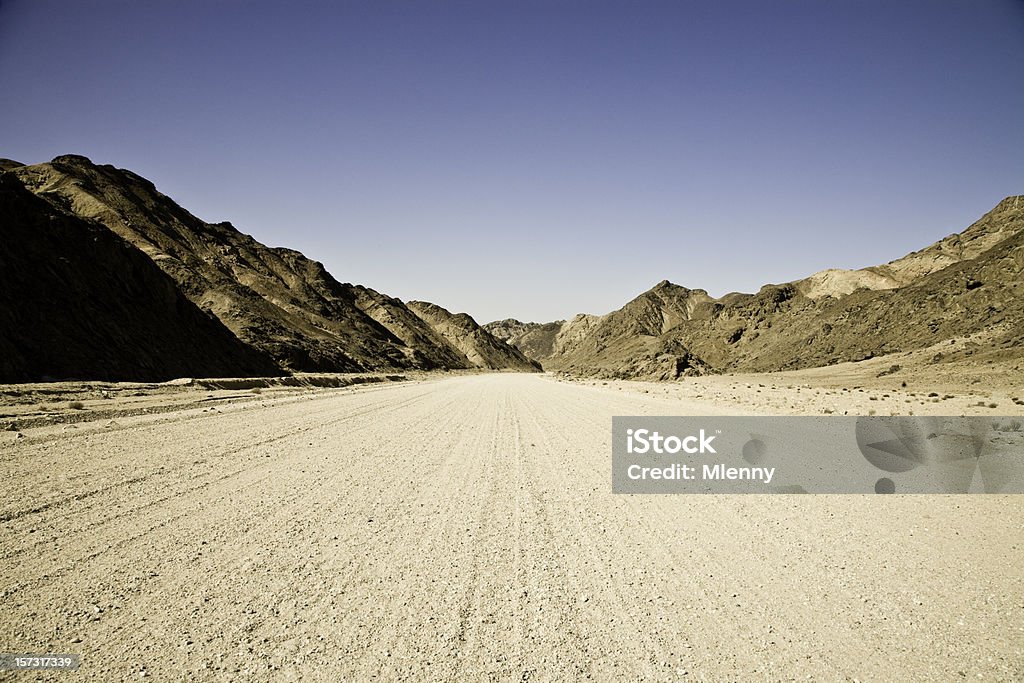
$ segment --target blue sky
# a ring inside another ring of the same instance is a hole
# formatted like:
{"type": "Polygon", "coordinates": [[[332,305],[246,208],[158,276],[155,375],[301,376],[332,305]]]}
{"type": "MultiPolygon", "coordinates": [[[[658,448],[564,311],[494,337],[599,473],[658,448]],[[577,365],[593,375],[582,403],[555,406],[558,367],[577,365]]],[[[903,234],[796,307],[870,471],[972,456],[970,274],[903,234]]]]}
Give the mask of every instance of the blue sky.
{"type": "Polygon", "coordinates": [[[170,2],[3,0],[0,11],[0,155],[33,164],[69,152],[137,171],[202,219],[229,221],[266,244],[293,247],[320,261],[340,280],[361,283],[401,298],[429,300],[480,319],[552,320],[579,312],[606,313],[663,279],[718,294],[794,279],[827,267],[861,267],[891,260],[967,226],[1006,195],[1024,193],[1024,6],[1020,0],[623,2],[170,2]]]}

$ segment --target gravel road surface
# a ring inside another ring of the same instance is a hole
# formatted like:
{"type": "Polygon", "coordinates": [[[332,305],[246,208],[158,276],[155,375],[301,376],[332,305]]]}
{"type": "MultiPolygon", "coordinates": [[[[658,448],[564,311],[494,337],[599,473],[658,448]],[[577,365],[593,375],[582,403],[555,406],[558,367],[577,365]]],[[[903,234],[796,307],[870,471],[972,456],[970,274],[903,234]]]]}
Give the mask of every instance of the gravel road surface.
{"type": "MultiPolygon", "coordinates": [[[[522,680],[879,680],[1023,680],[1024,674],[1024,496],[615,496],[610,493],[610,428],[612,415],[734,413],[713,405],[518,374],[493,374],[305,393],[114,423],[99,421],[67,429],[34,430],[0,443],[4,495],[0,508],[0,649],[9,652],[69,652],[83,655],[75,680],[522,680]]],[[[66,674],[6,673],[8,680],[73,680],[66,674]]]]}

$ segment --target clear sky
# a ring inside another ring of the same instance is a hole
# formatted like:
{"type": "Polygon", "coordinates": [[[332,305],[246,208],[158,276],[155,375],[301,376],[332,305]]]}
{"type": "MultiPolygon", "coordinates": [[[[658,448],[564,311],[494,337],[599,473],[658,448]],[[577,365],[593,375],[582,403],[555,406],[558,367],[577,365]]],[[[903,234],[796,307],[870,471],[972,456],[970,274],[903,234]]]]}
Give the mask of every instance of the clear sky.
{"type": "Polygon", "coordinates": [[[966,227],[1006,195],[1024,193],[1024,3],[1019,0],[768,0],[688,2],[508,1],[309,2],[1,0],[0,10],[0,155],[32,164],[69,152],[137,171],[198,216],[209,221],[228,220],[266,244],[296,248],[324,263],[339,280],[360,283],[404,299],[426,299],[485,321],[507,317],[541,321],[612,310],[662,279],[719,294],[802,277],[825,267],[861,267],[891,260],[966,227]]]}

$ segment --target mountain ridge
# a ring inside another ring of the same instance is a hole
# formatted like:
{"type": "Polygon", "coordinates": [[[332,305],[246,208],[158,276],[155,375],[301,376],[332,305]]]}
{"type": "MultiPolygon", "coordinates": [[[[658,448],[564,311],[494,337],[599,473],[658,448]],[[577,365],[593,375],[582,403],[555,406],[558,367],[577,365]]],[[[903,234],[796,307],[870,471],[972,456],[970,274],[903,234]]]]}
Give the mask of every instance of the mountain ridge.
{"type": "MultiPolygon", "coordinates": [[[[80,334],[69,337],[43,324],[53,339],[62,339],[85,372],[128,377],[135,362],[141,379],[179,372],[225,374],[455,369],[538,371],[543,368],[583,375],[664,379],[719,372],[788,370],[859,360],[991,330],[993,343],[1010,354],[1024,345],[1024,196],[1008,196],[964,230],[885,264],[855,270],[827,269],[792,282],[764,285],[756,294],[732,293],[717,297],[664,280],[604,316],[580,314],[568,320],[531,324],[508,318],[480,326],[472,317],[424,301],[405,302],[361,285],[338,281],[321,263],[287,247],[267,247],[228,222],[206,223],[158,191],[154,183],[131,171],[94,163],[81,155],[63,155],[43,164],[27,165],[0,159],[6,239],[15,245],[6,268],[9,288],[59,320],[63,314],[80,334]],[[171,327],[191,330],[196,347],[210,344],[208,356],[221,363],[205,364],[187,350],[178,329],[165,329],[125,294],[133,288],[107,260],[118,254],[155,291],[135,293],[141,303],[163,311],[171,327]],[[172,348],[188,362],[177,364],[127,350],[117,339],[132,339],[145,347],[146,334],[157,337],[147,348],[172,348]],[[45,290],[62,287],[93,317],[65,311],[45,290]],[[36,266],[44,292],[34,292],[20,258],[36,266]],[[81,257],[91,252],[109,273],[106,285],[81,257]],[[101,294],[97,303],[75,288],[87,286],[101,294]],[[121,348],[126,361],[118,363],[111,350],[121,348]],[[139,329],[132,328],[127,311],[139,318],[139,329]],[[47,248],[58,263],[46,263],[47,248]]],[[[0,307],[0,319],[9,321],[0,348],[12,359],[0,365],[0,377],[53,376],[43,364],[77,375],[73,366],[60,366],[54,346],[43,361],[26,352],[35,343],[47,346],[31,329],[18,329],[25,303],[8,298],[0,307]]]]}
{"type": "Polygon", "coordinates": [[[268,356],[242,343],[218,319],[203,312],[182,293],[172,278],[158,268],[143,252],[102,226],[59,209],[30,192],[9,173],[0,173],[0,235],[6,244],[0,255],[0,372],[0,382],[26,382],[73,378],[116,381],[144,379],[162,381],[184,376],[223,375],[281,375],[284,371],[268,356]]]}
{"type": "MultiPolygon", "coordinates": [[[[283,371],[347,372],[414,369],[504,368],[501,361],[516,354],[502,342],[477,334],[472,338],[487,350],[473,349],[479,363],[473,361],[397,299],[334,278],[321,264],[288,247],[267,247],[227,222],[209,223],[201,220],[160,192],[151,181],[131,171],[94,163],[81,155],[62,155],[45,164],[13,165],[4,172],[55,209],[102,226],[143,253],[176,283],[181,292],[199,308],[214,316],[242,342],[260,354],[271,357],[283,371]]],[[[516,368],[530,363],[524,359],[515,359],[516,368]]]]}
{"type": "MultiPolygon", "coordinates": [[[[939,341],[971,334],[980,330],[1008,325],[1009,331],[995,342],[1009,349],[1015,344],[1014,325],[1024,329],[1021,242],[1024,238],[1024,196],[1009,196],[963,231],[883,265],[856,270],[829,269],[792,282],[764,285],[756,294],[730,293],[714,299],[701,289],[689,289],[664,280],[604,316],[576,316],[588,320],[588,330],[576,330],[574,345],[555,350],[554,344],[544,349],[544,368],[576,374],[628,378],[669,379],[712,372],[789,370],[859,360],[902,350],[922,348],[939,341]]],[[[522,343],[523,335],[541,325],[556,325],[552,340],[570,331],[568,323],[502,323],[512,346],[522,343]]]]}

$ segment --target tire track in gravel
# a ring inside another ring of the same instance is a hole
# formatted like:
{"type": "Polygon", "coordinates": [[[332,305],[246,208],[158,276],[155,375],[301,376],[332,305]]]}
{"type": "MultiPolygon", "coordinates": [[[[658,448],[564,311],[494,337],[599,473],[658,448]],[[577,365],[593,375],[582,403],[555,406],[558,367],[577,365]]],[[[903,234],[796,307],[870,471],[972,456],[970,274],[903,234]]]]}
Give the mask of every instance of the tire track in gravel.
{"type": "MultiPolygon", "coordinates": [[[[749,650],[747,618],[737,619],[726,608],[724,601],[714,599],[720,587],[704,579],[730,559],[715,557],[700,546],[696,555],[678,553],[674,536],[666,538],[665,529],[676,525],[680,519],[678,497],[660,496],[616,496],[610,493],[610,414],[603,421],[596,417],[603,412],[584,398],[572,404],[572,420],[592,425],[592,429],[559,430],[550,422],[537,430],[562,444],[559,448],[549,442],[548,450],[561,450],[568,456],[558,461],[557,475],[563,489],[577,491],[581,505],[597,501],[604,508],[619,508],[619,519],[608,519],[600,509],[588,510],[589,515],[573,515],[573,538],[566,538],[564,543],[590,550],[595,562],[606,562],[606,571],[630,577],[624,584],[634,587],[630,593],[617,593],[613,602],[629,621],[635,635],[632,639],[646,644],[651,667],[645,674],[650,677],[670,677],[677,672],[699,670],[711,660],[721,667],[724,659],[749,650]],[[608,524],[624,521],[630,533],[608,534],[588,523],[594,517],[608,524]],[[683,625],[677,617],[681,608],[692,621],[683,625]],[[709,631],[718,634],[714,642],[700,636],[709,631]],[[595,460],[591,467],[578,467],[581,460],[595,460]],[[661,512],[666,503],[674,507],[669,515],[661,512]],[[629,539],[634,547],[624,547],[618,539],[629,539]],[[570,473],[563,466],[574,462],[576,466],[570,473]],[[565,433],[585,436],[571,439],[565,433]],[[629,558],[629,566],[623,566],[623,558],[629,558]],[[645,537],[637,538],[637,532],[643,530],[645,537]],[[731,628],[722,628],[723,618],[731,628]]],[[[715,521],[729,527],[736,520],[726,518],[715,521]]],[[[554,415],[539,415],[538,420],[550,420],[554,415]]],[[[627,399],[624,412],[635,406],[627,399]]]]}
{"type": "MultiPolygon", "coordinates": [[[[324,423],[318,423],[311,426],[304,425],[287,429],[282,434],[278,425],[282,422],[294,421],[294,417],[282,416],[269,422],[261,421],[260,430],[274,435],[254,441],[249,433],[240,435],[237,442],[220,451],[198,461],[184,464],[178,467],[201,464],[205,461],[230,456],[243,451],[274,443],[325,425],[333,425],[368,414],[373,414],[385,409],[390,412],[400,411],[410,404],[423,398],[425,393],[414,395],[408,399],[395,403],[384,399],[373,405],[324,423]]],[[[108,485],[46,502],[27,509],[0,512],[0,522],[12,521],[24,516],[45,511],[56,506],[78,501],[147,479],[152,474],[146,476],[120,480],[108,485]]],[[[35,454],[31,451],[18,458],[17,469],[26,470],[38,465],[30,461],[34,457],[40,457],[50,454],[35,448],[35,454]]],[[[337,406],[332,403],[321,406],[321,413],[337,411],[337,406]]],[[[68,448],[76,443],[75,435],[71,435],[67,444],[68,448]]],[[[103,447],[102,441],[100,444],[89,444],[90,448],[95,451],[103,447]]],[[[83,439],[96,438],[94,434],[82,435],[83,439]]],[[[314,415],[306,415],[304,421],[309,422],[314,415]]],[[[114,459],[110,455],[103,459],[114,459]]],[[[114,448],[115,453],[121,450],[114,448]]],[[[45,465],[40,468],[45,471],[45,465]]]]}
{"type": "MultiPolygon", "coordinates": [[[[97,527],[114,522],[137,523],[136,515],[144,510],[170,501],[175,502],[183,496],[199,493],[213,485],[224,483],[233,478],[253,473],[252,462],[243,462],[241,466],[237,466],[225,473],[214,465],[196,476],[187,471],[185,476],[179,477],[184,483],[199,482],[196,486],[180,486],[167,494],[149,498],[141,496],[151,491],[121,491],[144,501],[139,506],[124,509],[124,500],[110,506],[118,509],[115,514],[95,521],[97,507],[102,515],[107,510],[100,503],[91,501],[92,505],[85,509],[81,516],[94,519],[83,527],[71,527],[70,531],[79,534],[84,531],[96,531],[97,527]]],[[[319,429],[353,418],[350,414],[337,419],[295,429],[286,434],[256,441],[249,450],[261,448],[282,440],[302,435],[314,429],[319,429]]],[[[189,462],[158,473],[172,483],[177,483],[173,477],[180,470],[187,470],[198,464],[204,464],[238,454],[248,449],[235,445],[198,462],[189,462]]],[[[64,531],[68,532],[68,522],[76,517],[62,509],[59,515],[52,515],[61,525],[64,531]]],[[[264,470],[269,466],[279,469],[288,467],[287,461],[279,458],[267,463],[256,461],[264,470]]],[[[263,479],[276,475],[274,470],[262,472],[262,478],[239,486],[243,488],[258,485],[263,479]]],[[[5,559],[41,544],[37,543],[26,547],[5,551],[5,559]]],[[[150,479],[153,475],[145,477],[131,478],[125,481],[123,488],[140,480],[150,479]]],[[[64,504],[81,501],[84,497],[71,497],[64,504]]],[[[68,550],[65,545],[59,552],[65,556],[68,550]]],[[[161,483],[157,488],[162,491],[168,488],[161,483]]],[[[408,405],[407,400],[399,405],[408,405]]],[[[5,542],[5,548],[12,545],[5,542]]],[[[116,485],[109,490],[116,490],[116,485]]]]}
{"type": "MultiPolygon", "coordinates": [[[[684,568],[689,581],[681,584],[673,574],[663,583],[679,595],[703,596],[692,600],[702,614],[714,614],[714,622],[691,630],[696,633],[714,630],[720,636],[695,659],[689,656],[678,668],[691,671],[714,664],[721,672],[734,653],[755,653],[759,661],[788,660],[792,671],[839,679],[890,675],[895,655],[887,650],[894,641],[905,647],[896,660],[933,678],[944,672],[940,658],[921,655],[929,649],[925,630],[907,633],[899,616],[915,613],[907,596],[936,596],[963,591],[953,572],[944,585],[921,586],[922,570],[899,573],[890,560],[933,550],[910,538],[912,553],[900,552],[899,532],[906,520],[873,514],[879,500],[868,497],[795,497],[805,512],[798,525],[760,543],[748,542],[765,529],[759,522],[769,520],[786,499],[768,496],[728,497],[622,496],[634,521],[632,535],[644,528],[650,540],[641,544],[647,554],[663,557],[655,566],[684,568]],[[837,532],[842,533],[846,518],[832,519],[831,506],[849,500],[878,540],[860,554],[832,564],[827,561],[848,547],[835,542],[837,532]],[[867,556],[878,556],[879,575],[864,575],[855,585],[839,585],[828,575],[838,566],[847,574],[867,556]],[[666,541],[663,530],[681,525],[700,530],[727,528],[733,533],[695,536],[689,545],[666,541]],[[833,614],[828,631],[810,627],[827,614],[833,614]],[[752,572],[728,572],[721,569],[733,565],[750,567],[752,572]],[[888,535],[881,520],[897,521],[888,535]],[[723,646],[721,638],[731,635],[733,641],[723,646]],[[688,583],[690,590],[675,590],[688,583]],[[730,627],[722,630],[723,619],[730,627]]],[[[610,432],[610,410],[593,400],[594,391],[567,405],[573,419],[600,428],[604,413],[603,432],[610,432]]],[[[608,488],[609,444],[604,442],[599,449],[601,464],[579,470],[596,485],[608,488]]],[[[616,414],[645,414],[633,400],[617,401],[616,414]]],[[[641,407],[664,414],[680,414],[677,405],[660,401],[667,409],[659,410],[657,399],[641,407]]],[[[584,430],[554,429],[544,430],[567,444],[564,433],[579,434],[584,430]]],[[[937,631],[949,627],[941,612],[932,616],[937,631]]],[[[751,673],[750,663],[734,662],[735,671],[751,673]]],[[[934,557],[935,572],[947,570],[941,555],[934,557]]],[[[666,639],[662,649],[671,655],[670,640],[666,639]]],[[[911,515],[920,514],[913,506],[906,506],[911,515]]]]}
{"type": "Polygon", "coordinates": [[[895,497],[865,501],[844,497],[613,496],[610,492],[610,416],[720,412],[719,407],[552,381],[542,376],[494,374],[333,393],[211,413],[184,412],[158,422],[21,441],[2,455],[0,473],[12,482],[1,510],[24,513],[0,522],[0,591],[7,595],[0,617],[1,650],[82,652],[82,681],[137,680],[143,667],[156,680],[619,680],[938,679],[959,677],[1014,680],[1023,647],[1024,505],[1015,497],[895,497]],[[74,469],[73,490],[46,478],[52,466],[74,469]]]}
{"type": "MultiPolygon", "coordinates": [[[[72,504],[98,494],[107,493],[159,477],[173,483],[184,477],[186,481],[199,480],[222,467],[218,460],[273,444],[312,431],[332,426],[370,414],[383,414],[400,411],[413,402],[422,399],[425,394],[415,396],[397,403],[380,402],[373,407],[328,420],[322,420],[322,414],[338,412],[339,406],[326,406],[316,413],[302,416],[303,425],[283,428],[277,425],[286,419],[282,417],[272,421],[273,426],[268,427],[265,420],[260,419],[258,427],[262,433],[271,435],[254,438],[250,426],[243,425],[240,431],[249,436],[211,453],[204,444],[211,436],[189,432],[189,438],[175,439],[170,453],[164,452],[158,461],[162,463],[180,461],[173,465],[162,464],[155,470],[144,475],[125,478],[100,488],[72,495],[37,506],[8,513],[0,521],[14,521],[30,515],[46,511],[56,506],[72,504]],[[196,466],[208,465],[208,471],[195,473],[196,466]]],[[[109,451],[107,443],[81,442],[73,436],[66,440],[65,449],[75,451],[109,451]]],[[[146,433],[135,440],[136,446],[118,445],[117,452],[137,450],[139,442],[146,443],[146,433]]],[[[175,427],[188,430],[192,425],[178,423],[175,427]]],[[[62,521],[67,521],[69,511],[63,510],[62,521]]],[[[176,492],[171,496],[189,492],[188,488],[176,492]]],[[[28,468],[32,463],[19,463],[19,467],[28,468]]],[[[34,456],[31,451],[25,454],[28,459],[34,456]]],[[[216,481],[224,476],[218,472],[216,481]]]]}
{"type": "MultiPolygon", "coordinates": [[[[125,546],[144,538],[150,539],[150,545],[152,545],[151,536],[152,532],[162,529],[167,526],[167,521],[177,521],[182,519],[186,519],[190,515],[194,515],[194,510],[186,511],[156,525],[145,529],[140,533],[134,534],[125,539],[117,544],[116,549],[121,550],[125,546]]],[[[296,505],[289,506],[281,504],[286,502],[286,500],[279,497],[272,500],[275,511],[271,514],[284,515],[288,515],[296,512],[296,505]]],[[[226,488],[225,490],[231,490],[234,496],[243,493],[250,489],[254,489],[269,478],[266,475],[257,480],[241,488],[235,487],[226,488]]],[[[178,543],[187,541],[188,540],[179,538],[165,543],[160,547],[156,549],[154,554],[160,555],[169,550],[172,552],[178,543]]],[[[211,568],[216,573],[225,574],[223,573],[231,574],[236,567],[231,563],[220,562],[211,568]]],[[[311,493],[307,490],[295,489],[293,493],[290,497],[293,500],[302,496],[307,496],[311,493]]],[[[375,428],[378,422],[377,416],[367,416],[365,427],[375,428]]],[[[254,535],[261,536],[274,534],[257,529],[254,535]]],[[[339,487],[336,491],[336,498],[345,495],[344,489],[339,487]]],[[[299,430],[298,434],[294,433],[290,436],[295,439],[307,430],[299,430]]],[[[216,520],[209,517],[203,520],[208,525],[216,520]]],[[[220,623],[214,630],[219,631],[223,630],[224,623],[220,623]]],[[[451,401],[456,399],[450,399],[446,404],[442,404],[442,408],[450,406],[451,401]]],[[[188,585],[178,585],[173,588],[183,588],[187,590],[188,585]]],[[[390,440],[401,438],[401,435],[396,434],[392,436],[390,440]]],[[[387,450],[388,442],[386,441],[380,445],[387,450]]],[[[333,423],[327,424],[326,427],[331,427],[337,424],[337,420],[333,423]]],[[[230,509],[220,508],[220,512],[230,512],[230,509]]],[[[117,640],[117,633],[111,635],[117,640]]],[[[366,415],[369,411],[363,411],[362,414],[366,415]]],[[[455,414],[454,411],[447,411],[451,414],[455,414]]],[[[223,519],[219,519],[218,522],[223,523],[223,519]]],[[[175,590],[171,590],[171,594],[175,594],[175,590]]],[[[252,511],[246,511],[247,516],[252,511]]]]}

